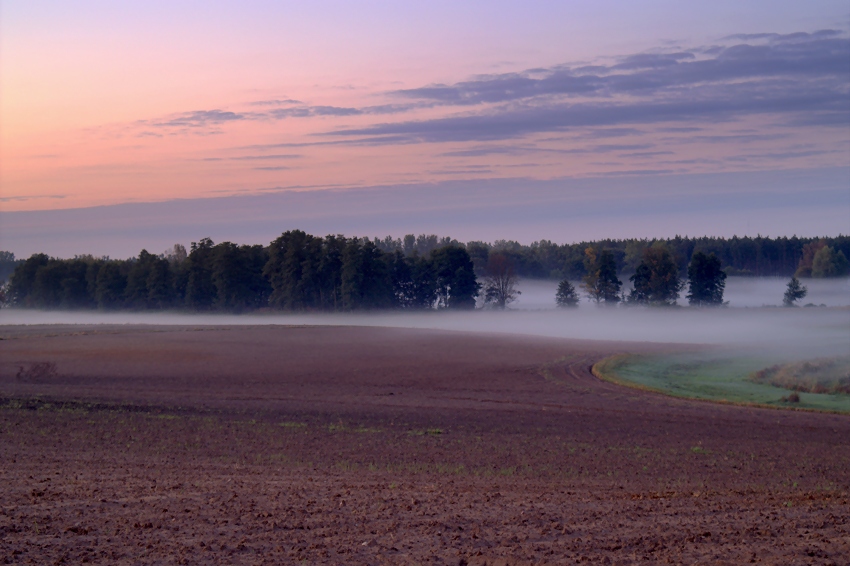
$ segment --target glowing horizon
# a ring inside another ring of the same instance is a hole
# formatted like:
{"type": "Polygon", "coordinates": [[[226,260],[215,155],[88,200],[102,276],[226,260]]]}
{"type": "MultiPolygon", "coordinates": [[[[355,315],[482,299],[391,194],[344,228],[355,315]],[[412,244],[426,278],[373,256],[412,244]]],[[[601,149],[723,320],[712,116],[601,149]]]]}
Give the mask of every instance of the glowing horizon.
{"type": "Polygon", "coordinates": [[[513,1],[427,4],[319,2],[295,6],[277,3],[65,3],[48,0],[0,5],[0,247],[20,253],[117,253],[201,237],[263,243],[288,228],[378,236],[430,231],[470,239],[509,238],[566,242],[588,238],[690,235],[833,235],[850,232],[850,9],[844,1],[684,4],[670,0],[518,3],[513,1]],[[160,203],[156,206],[118,210],[135,203],[160,203]]]}
{"type": "Polygon", "coordinates": [[[268,189],[376,186],[456,180],[519,178],[542,180],[638,174],[689,174],[846,166],[850,145],[846,128],[834,127],[846,119],[847,76],[837,58],[848,55],[847,10],[840,2],[822,2],[819,10],[770,5],[682,9],[662,1],[636,9],[623,2],[608,2],[596,8],[545,2],[525,10],[511,3],[457,7],[439,3],[428,9],[377,4],[361,10],[332,2],[297,8],[258,3],[245,7],[218,5],[202,11],[200,4],[121,6],[95,2],[73,8],[54,2],[3,5],[2,83],[0,87],[2,210],[39,210],[242,194],[268,189]],[[741,22],[726,21],[737,11],[741,22]],[[752,30],[755,21],[771,26],[752,30]]]}

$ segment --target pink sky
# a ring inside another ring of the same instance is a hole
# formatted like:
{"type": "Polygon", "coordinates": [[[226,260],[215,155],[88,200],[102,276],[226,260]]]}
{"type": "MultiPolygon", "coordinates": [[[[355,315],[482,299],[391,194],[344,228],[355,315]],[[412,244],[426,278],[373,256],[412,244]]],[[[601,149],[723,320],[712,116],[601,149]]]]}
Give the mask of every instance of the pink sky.
{"type": "Polygon", "coordinates": [[[638,3],[612,0],[601,2],[433,2],[416,6],[394,2],[229,3],[219,2],[4,2],[0,10],[0,212],[42,210],[266,193],[270,190],[306,191],[462,181],[489,183],[511,179],[544,182],[579,179],[798,171],[832,171],[850,166],[850,10],[845,1],[685,3],[661,0],[638,3]]]}

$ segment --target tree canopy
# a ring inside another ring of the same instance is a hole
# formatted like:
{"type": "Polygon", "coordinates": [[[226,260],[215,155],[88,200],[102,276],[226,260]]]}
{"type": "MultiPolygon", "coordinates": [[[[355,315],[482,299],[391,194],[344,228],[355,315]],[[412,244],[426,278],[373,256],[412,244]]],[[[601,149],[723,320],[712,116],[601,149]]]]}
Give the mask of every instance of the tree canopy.
{"type": "Polygon", "coordinates": [[[565,279],[561,281],[560,280],[556,293],[555,301],[557,306],[563,308],[577,307],[579,302],[579,297],[575,288],[569,280],[565,279]]]}
{"type": "Polygon", "coordinates": [[[633,283],[633,289],[629,296],[629,302],[638,304],[653,305],[675,305],[682,285],[680,281],[678,268],[671,253],[662,246],[653,246],[643,251],[642,260],[638,266],[635,273],[630,279],[633,283]]]}
{"type": "MultiPolygon", "coordinates": [[[[157,255],[144,249],[137,257],[123,260],[83,255],[63,260],[36,253],[23,261],[10,252],[0,252],[0,275],[11,274],[3,293],[8,303],[32,308],[169,309],[237,312],[264,308],[299,311],[325,311],[391,308],[474,308],[492,256],[510,266],[514,277],[583,281],[582,288],[595,302],[614,304],[620,299],[621,278],[631,279],[635,288],[633,301],[651,303],[669,302],[673,293],[661,290],[659,273],[672,274],[671,260],[677,269],[680,281],[688,273],[689,303],[696,305],[722,304],[725,275],[761,275],[809,277],[842,277],[849,273],[850,237],[815,238],[781,237],[690,238],[607,240],[560,245],[543,239],[527,246],[511,240],[459,242],[446,236],[409,234],[401,238],[351,238],[340,235],[314,236],[299,230],[289,230],[266,246],[213,242],[207,237],[191,244],[189,252],[179,244],[157,255]],[[664,269],[654,268],[644,254],[665,248],[664,269]]],[[[491,291],[489,304],[501,305],[501,299],[491,291]]]]}
{"type": "Polygon", "coordinates": [[[598,252],[592,248],[587,248],[585,252],[586,257],[587,273],[583,280],[583,286],[590,299],[598,304],[602,302],[609,305],[613,305],[620,301],[620,292],[622,283],[617,277],[616,263],[612,250],[604,249],[598,252]]]}
{"type": "Polygon", "coordinates": [[[410,256],[399,250],[383,251],[381,241],[332,235],[323,238],[292,230],[283,233],[268,246],[235,244],[230,242],[215,243],[207,237],[192,243],[189,254],[180,244],[158,256],[142,249],[138,257],[122,260],[81,256],[68,261],[37,254],[18,264],[11,278],[8,298],[14,305],[26,307],[74,309],[85,308],[145,310],[152,309],[178,309],[238,312],[267,308],[294,311],[324,311],[385,309],[474,308],[480,287],[468,251],[461,245],[434,237],[408,240],[410,256]]]}
{"type": "Polygon", "coordinates": [[[516,289],[517,277],[511,260],[504,254],[498,252],[489,255],[483,287],[485,304],[490,304],[499,309],[505,309],[507,305],[515,300],[522,293],[516,289]]]}
{"type": "Polygon", "coordinates": [[[718,306],[723,304],[723,295],[727,276],[720,266],[720,260],[714,254],[708,255],[698,251],[692,258],[688,268],[688,278],[689,292],[687,297],[691,306],[718,306]]]}
{"type": "Polygon", "coordinates": [[[806,296],[808,291],[806,287],[801,285],[799,280],[795,277],[792,277],[787,286],[783,299],[783,305],[787,307],[791,307],[795,306],[796,301],[802,299],[806,296]]]}
{"type": "Polygon", "coordinates": [[[812,260],[811,276],[815,278],[841,277],[847,275],[849,266],[848,259],[842,251],[836,251],[831,247],[825,245],[816,252],[812,260]]]}

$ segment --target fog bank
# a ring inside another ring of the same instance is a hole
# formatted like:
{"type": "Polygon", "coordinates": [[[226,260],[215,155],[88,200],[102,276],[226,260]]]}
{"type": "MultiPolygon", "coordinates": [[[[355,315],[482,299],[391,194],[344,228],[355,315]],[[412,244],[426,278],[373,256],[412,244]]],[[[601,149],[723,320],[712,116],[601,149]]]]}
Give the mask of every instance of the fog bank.
{"type": "MultiPolygon", "coordinates": [[[[727,277],[724,300],[729,302],[729,307],[747,307],[780,306],[789,278],[781,277],[735,277],[727,277]]],[[[810,304],[832,306],[850,306],[850,278],[840,279],[806,279],[801,281],[808,289],[808,295],[799,304],[810,304]]],[[[509,307],[518,310],[538,310],[555,308],[555,296],[558,282],[546,280],[522,279],[516,287],[523,293],[509,307]]],[[[687,287],[680,293],[679,304],[687,306],[687,287]]],[[[580,308],[597,308],[583,295],[580,308]]],[[[629,281],[625,278],[623,287],[628,291],[631,287],[629,281]]],[[[581,296],[579,281],[573,282],[581,296]]]]}
{"type": "Polygon", "coordinates": [[[8,309],[0,312],[0,324],[139,324],[162,325],[327,325],[376,326],[527,335],[577,339],[688,344],[709,344],[758,349],[768,349],[789,358],[806,358],[850,354],[850,308],[685,309],[588,307],[580,309],[527,311],[499,311],[338,314],[250,314],[246,315],[155,313],[102,313],[94,311],[63,312],[8,309]]]}

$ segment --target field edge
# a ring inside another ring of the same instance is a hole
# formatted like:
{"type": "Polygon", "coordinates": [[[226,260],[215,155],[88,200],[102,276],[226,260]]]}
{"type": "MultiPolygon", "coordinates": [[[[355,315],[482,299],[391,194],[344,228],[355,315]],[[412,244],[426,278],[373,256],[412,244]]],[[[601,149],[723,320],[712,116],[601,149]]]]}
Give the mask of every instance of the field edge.
{"type": "Polygon", "coordinates": [[[850,415],[847,411],[806,407],[801,407],[774,405],[763,403],[744,401],[734,401],[720,398],[712,399],[679,394],[660,388],[653,387],[624,378],[616,371],[621,367],[636,360],[646,358],[646,355],[636,354],[618,353],[604,358],[593,364],[590,369],[593,376],[602,381],[616,385],[645,392],[658,394],[678,399],[743,407],[760,408],[791,411],[834,414],[846,416],[850,415]]]}

